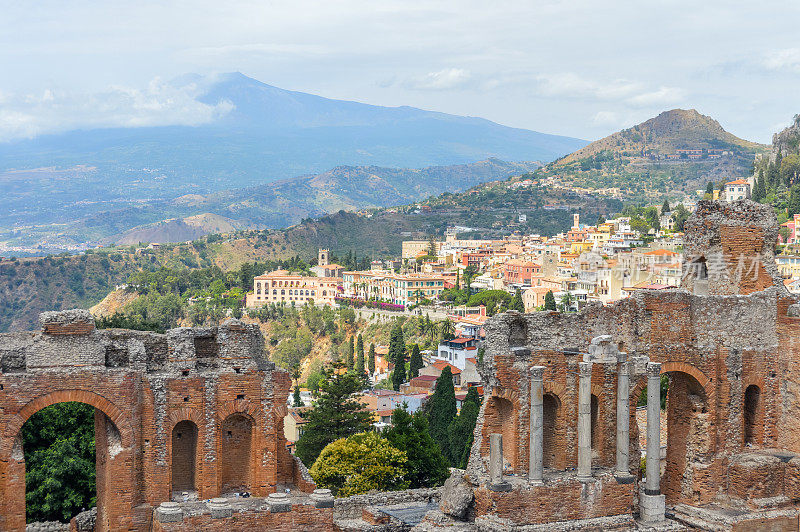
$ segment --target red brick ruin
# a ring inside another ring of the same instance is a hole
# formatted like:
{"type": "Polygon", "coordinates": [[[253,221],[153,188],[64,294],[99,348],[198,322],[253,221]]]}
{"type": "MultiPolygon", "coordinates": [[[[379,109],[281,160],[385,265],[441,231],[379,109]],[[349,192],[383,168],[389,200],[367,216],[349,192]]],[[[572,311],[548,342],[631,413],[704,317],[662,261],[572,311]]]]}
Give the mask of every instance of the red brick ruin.
{"type": "MultiPolygon", "coordinates": [[[[97,455],[97,530],[167,531],[190,530],[370,530],[407,530],[391,509],[418,503],[427,513],[415,530],[798,530],[800,491],[800,304],[784,287],[773,262],[778,223],[769,208],[745,201],[735,203],[701,202],[685,228],[685,282],[680,289],[641,291],[614,305],[591,304],[579,313],[506,313],[489,320],[482,369],[485,395],[467,470],[455,470],[444,488],[359,496],[334,501],[327,490],[317,490],[302,464],[287,451],[282,422],[291,379],[266,359],[259,329],[232,319],[217,328],[180,328],[161,334],[122,330],[95,330],[91,316],[81,310],[42,314],[42,332],[0,334],[0,531],[25,529],[25,468],[19,429],[33,413],[58,402],[77,401],[94,406],[97,455]],[[646,385],[649,413],[646,472],[642,472],[636,406],[646,385]],[[659,375],[669,375],[666,442],[658,440],[659,375]],[[254,495],[248,500],[225,496],[244,490],[254,495]]],[[[73,520],[73,530],[89,530],[73,520]]]]}

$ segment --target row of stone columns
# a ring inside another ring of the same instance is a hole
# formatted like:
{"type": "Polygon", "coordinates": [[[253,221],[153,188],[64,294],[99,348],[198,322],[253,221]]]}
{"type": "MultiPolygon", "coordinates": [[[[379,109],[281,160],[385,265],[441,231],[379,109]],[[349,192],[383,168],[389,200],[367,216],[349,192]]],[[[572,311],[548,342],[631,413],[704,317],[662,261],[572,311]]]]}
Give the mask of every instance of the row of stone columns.
{"type": "MultiPolygon", "coordinates": [[[[661,364],[657,363],[647,363],[647,433],[645,490],[642,495],[642,519],[650,521],[664,520],[663,498],[660,494],[660,377],[661,364]]],[[[619,353],[616,410],[616,458],[615,475],[620,483],[633,482],[634,476],[630,474],[629,440],[630,436],[629,420],[630,368],[626,353],[619,353]]],[[[543,384],[544,366],[533,366],[530,370],[530,405],[529,462],[528,480],[534,484],[541,484],[543,480],[543,384]]],[[[579,362],[578,404],[578,478],[584,480],[591,479],[591,362],[579,362]]],[[[490,434],[490,481],[493,489],[508,489],[508,484],[503,482],[502,469],[503,465],[502,438],[501,434],[490,434]]]]}

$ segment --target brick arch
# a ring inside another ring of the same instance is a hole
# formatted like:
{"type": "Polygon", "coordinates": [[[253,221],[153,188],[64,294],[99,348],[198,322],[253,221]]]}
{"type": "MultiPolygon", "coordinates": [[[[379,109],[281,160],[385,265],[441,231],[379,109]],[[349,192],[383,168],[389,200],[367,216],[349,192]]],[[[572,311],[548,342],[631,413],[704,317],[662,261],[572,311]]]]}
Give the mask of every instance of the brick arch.
{"type": "Polygon", "coordinates": [[[178,423],[185,421],[190,421],[199,427],[202,425],[202,420],[201,415],[198,409],[190,408],[181,408],[172,411],[169,415],[169,427],[171,431],[178,423]]]}
{"type": "Polygon", "coordinates": [[[255,422],[257,410],[249,400],[245,399],[237,399],[234,401],[226,403],[220,406],[217,412],[218,422],[220,424],[233,414],[243,414],[251,418],[251,421],[255,422]]]}
{"type": "Polygon", "coordinates": [[[543,393],[550,393],[561,399],[565,394],[565,384],[550,381],[546,381],[543,385],[543,393]]]}
{"type": "Polygon", "coordinates": [[[498,387],[493,388],[492,392],[491,397],[495,397],[505,399],[511,402],[516,405],[518,398],[518,391],[512,390],[498,386],[498,387]]]}
{"type": "Polygon", "coordinates": [[[126,448],[132,447],[134,442],[133,433],[129,419],[119,408],[106,398],[94,392],[83,390],[60,390],[36,398],[27,403],[9,422],[6,428],[3,443],[0,449],[4,455],[10,454],[12,449],[14,439],[16,438],[25,422],[35,413],[51,405],[68,402],[77,402],[87,404],[103,412],[119,430],[122,446],[126,448]]]}
{"type": "Polygon", "coordinates": [[[669,361],[661,363],[661,373],[678,372],[686,373],[694,378],[699,383],[706,393],[707,397],[710,396],[708,384],[709,385],[711,381],[703,372],[694,366],[685,362],[673,361],[669,361]]]}

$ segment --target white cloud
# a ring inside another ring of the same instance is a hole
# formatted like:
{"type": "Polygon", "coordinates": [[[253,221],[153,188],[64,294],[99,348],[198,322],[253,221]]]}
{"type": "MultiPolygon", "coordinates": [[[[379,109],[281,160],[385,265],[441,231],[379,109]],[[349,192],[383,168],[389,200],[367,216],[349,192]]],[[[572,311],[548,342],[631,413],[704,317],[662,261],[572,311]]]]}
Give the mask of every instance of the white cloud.
{"type": "Polygon", "coordinates": [[[593,116],[592,121],[595,124],[599,126],[618,126],[620,119],[617,113],[610,111],[599,111],[593,116]]]}
{"type": "Polygon", "coordinates": [[[43,134],[86,128],[137,127],[179,125],[193,126],[210,122],[230,112],[234,106],[227,100],[212,106],[197,100],[198,87],[190,83],[179,88],[155,78],[144,90],[115,86],[96,94],[77,94],[48,89],[39,94],[5,94],[0,102],[0,141],[34,137],[43,134]]]}
{"type": "Polygon", "coordinates": [[[574,73],[558,73],[560,74],[543,75],[537,76],[539,94],[552,97],[573,98],[593,98],[603,100],[618,100],[633,95],[643,87],[640,83],[624,79],[618,79],[607,82],[598,82],[584,78],[574,73]]]}
{"type": "Polygon", "coordinates": [[[789,70],[800,71],[800,48],[786,48],[788,49],[773,50],[766,53],[763,58],[762,64],[766,69],[774,71],[789,70]]]}
{"type": "Polygon", "coordinates": [[[686,92],[682,89],[674,87],[661,87],[655,91],[645,92],[627,99],[630,104],[637,107],[658,107],[668,105],[673,105],[681,102],[686,99],[686,92]]]}
{"type": "Polygon", "coordinates": [[[411,78],[403,82],[403,86],[417,90],[447,90],[463,87],[472,81],[472,74],[468,70],[457,68],[448,68],[435,72],[431,72],[423,76],[411,78]]]}

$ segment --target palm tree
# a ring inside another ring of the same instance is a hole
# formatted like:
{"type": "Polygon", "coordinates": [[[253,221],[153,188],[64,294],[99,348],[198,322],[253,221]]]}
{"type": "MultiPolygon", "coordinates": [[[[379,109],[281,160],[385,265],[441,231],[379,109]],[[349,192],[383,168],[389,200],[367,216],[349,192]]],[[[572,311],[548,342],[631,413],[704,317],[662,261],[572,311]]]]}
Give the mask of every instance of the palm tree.
{"type": "Polygon", "coordinates": [[[561,296],[560,303],[562,312],[567,312],[571,310],[571,306],[574,301],[574,296],[568,291],[561,296]]]}
{"type": "Polygon", "coordinates": [[[455,329],[453,322],[448,318],[447,318],[439,322],[438,328],[443,337],[450,337],[454,335],[455,329]]]}

